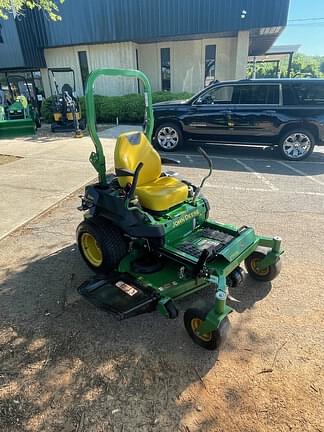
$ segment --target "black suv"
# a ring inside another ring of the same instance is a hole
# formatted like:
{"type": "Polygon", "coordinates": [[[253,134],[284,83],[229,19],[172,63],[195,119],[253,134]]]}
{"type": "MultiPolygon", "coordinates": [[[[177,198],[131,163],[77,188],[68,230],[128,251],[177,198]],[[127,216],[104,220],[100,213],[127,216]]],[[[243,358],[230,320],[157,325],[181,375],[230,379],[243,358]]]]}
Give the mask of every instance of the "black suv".
{"type": "Polygon", "coordinates": [[[207,142],[228,143],[234,143],[272,146],[277,145],[283,157],[289,160],[303,160],[312,153],[315,144],[324,145],[324,80],[318,79],[258,79],[254,80],[224,81],[212,84],[188,100],[182,101],[171,101],[154,104],[155,129],[154,134],[154,141],[157,148],[164,151],[172,151],[180,148],[187,140],[207,142]]]}

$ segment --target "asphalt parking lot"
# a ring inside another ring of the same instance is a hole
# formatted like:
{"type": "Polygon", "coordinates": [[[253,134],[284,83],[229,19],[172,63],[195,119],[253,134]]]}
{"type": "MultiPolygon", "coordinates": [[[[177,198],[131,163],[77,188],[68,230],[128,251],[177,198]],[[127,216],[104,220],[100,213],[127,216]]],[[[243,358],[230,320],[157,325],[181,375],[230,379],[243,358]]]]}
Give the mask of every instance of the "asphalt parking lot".
{"type": "MultiPolygon", "coordinates": [[[[207,181],[207,188],[237,191],[255,194],[256,201],[272,199],[273,205],[283,206],[283,200],[290,199],[294,196],[297,201],[295,211],[302,210],[305,203],[304,197],[324,197],[324,149],[315,152],[310,159],[298,162],[291,162],[281,159],[277,152],[269,148],[262,149],[257,147],[225,146],[205,145],[203,147],[212,159],[214,168],[213,177],[207,181]]],[[[188,151],[173,153],[174,157],[180,160],[180,167],[188,168],[188,171],[184,171],[185,175],[193,175],[197,183],[203,174],[202,170],[207,169],[207,163],[192,145],[188,151]],[[189,169],[194,168],[195,172],[189,169]]],[[[314,198],[311,205],[313,209],[324,210],[324,199],[314,198]]]]}
{"type": "MultiPolygon", "coordinates": [[[[323,408],[324,320],[323,245],[324,207],[324,150],[318,149],[308,161],[295,163],[282,161],[272,150],[256,148],[220,147],[205,145],[214,163],[214,172],[203,193],[209,198],[212,218],[237,225],[252,225],[259,233],[282,236],[285,251],[282,274],[271,284],[257,284],[247,277],[242,286],[230,293],[236,300],[231,318],[232,335],[220,353],[208,353],[192,343],[185,332],[182,321],[183,311],[193,304],[210,301],[211,291],[193,297],[179,303],[180,315],[176,320],[167,320],[155,313],[141,316],[120,323],[87,303],[76,294],[76,287],[90,275],[76,250],[74,237],[75,229],[82,216],[76,209],[79,202],[78,191],[41,216],[30,222],[0,241],[0,266],[1,272],[0,295],[1,308],[0,351],[0,422],[2,431],[83,431],[206,432],[323,431],[323,408]]],[[[181,166],[167,168],[196,183],[206,174],[206,163],[193,146],[187,150],[167,155],[181,160],[181,166]]]]}

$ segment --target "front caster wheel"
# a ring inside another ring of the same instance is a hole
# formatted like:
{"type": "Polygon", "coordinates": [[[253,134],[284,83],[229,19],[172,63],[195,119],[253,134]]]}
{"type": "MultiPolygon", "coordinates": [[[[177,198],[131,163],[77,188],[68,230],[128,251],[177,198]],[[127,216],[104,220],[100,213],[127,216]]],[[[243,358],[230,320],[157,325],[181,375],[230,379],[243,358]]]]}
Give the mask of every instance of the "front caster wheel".
{"type": "Polygon", "coordinates": [[[194,308],[190,308],[185,312],[184,317],[184,324],[187,331],[189,335],[195,343],[208,350],[217,350],[222,344],[226,338],[228,332],[230,327],[230,323],[227,316],[222,320],[218,328],[208,333],[197,336],[196,331],[200,325],[205,319],[209,311],[204,311],[200,309],[194,308]]]}
{"type": "Polygon", "coordinates": [[[270,265],[264,269],[260,269],[259,266],[260,261],[266,257],[267,253],[260,251],[254,251],[250,256],[246,258],[245,262],[245,266],[247,271],[252,278],[259,281],[266,282],[272,281],[274,278],[278,276],[281,270],[281,263],[280,259],[275,263],[270,265]]]}

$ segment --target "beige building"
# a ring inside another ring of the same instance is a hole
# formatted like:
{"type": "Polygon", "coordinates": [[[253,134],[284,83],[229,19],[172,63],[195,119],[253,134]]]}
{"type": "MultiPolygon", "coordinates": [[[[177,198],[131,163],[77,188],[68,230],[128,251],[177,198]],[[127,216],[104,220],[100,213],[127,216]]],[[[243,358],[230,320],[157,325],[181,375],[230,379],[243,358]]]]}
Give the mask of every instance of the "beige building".
{"type": "MultiPolygon", "coordinates": [[[[70,0],[60,5],[61,21],[52,22],[40,11],[35,10],[28,12],[18,20],[11,18],[4,23],[0,29],[0,81],[5,80],[6,73],[18,70],[31,80],[36,93],[42,84],[47,97],[50,93],[47,73],[49,68],[73,68],[75,72],[77,93],[83,95],[88,74],[93,70],[99,68],[119,67],[140,69],[149,77],[154,91],[196,92],[213,81],[244,78],[249,56],[262,55],[269,49],[286,25],[289,0],[233,0],[229,2],[217,0],[70,0]]],[[[137,81],[101,78],[96,84],[95,93],[105,95],[120,95],[140,91],[137,81]]],[[[63,74],[57,74],[58,85],[71,82],[71,77],[63,74]]]]}
{"type": "MultiPolygon", "coordinates": [[[[45,49],[44,53],[47,66],[51,68],[60,67],[72,67],[76,72],[76,83],[78,95],[83,95],[83,86],[79,62],[79,52],[85,51],[88,64],[89,72],[98,68],[117,67],[139,69],[147,75],[154,91],[170,90],[172,92],[196,92],[203,88],[208,79],[213,80],[241,79],[245,77],[248,58],[250,40],[248,31],[241,31],[234,37],[220,37],[189,40],[137,44],[132,42],[108,44],[88,45],[45,49]],[[166,55],[169,66],[168,79],[163,81],[163,55],[166,55]],[[209,49],[212,53],[207,66],[206,53],[209,49]],[[215,55],[213,60],[213,51],[215,55]]],[[[95,94],[110,95],[117,95],[138,92],[136,81],[100,78],[95,89],[95,94]]],[[[47,69],[41,69],[45,92],[49,95],[47,69]]],[[[56,76],[59,85],[69,80],[68,76],[61,74],[56,76]]]]}

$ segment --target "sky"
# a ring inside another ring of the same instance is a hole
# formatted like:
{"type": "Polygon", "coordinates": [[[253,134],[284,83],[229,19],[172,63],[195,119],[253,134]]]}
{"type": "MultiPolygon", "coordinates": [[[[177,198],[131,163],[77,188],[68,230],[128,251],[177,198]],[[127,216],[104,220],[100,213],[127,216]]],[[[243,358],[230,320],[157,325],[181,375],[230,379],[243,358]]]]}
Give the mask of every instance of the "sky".
{"type": "Polygon", "coordinates": [[[324,0],[290,0],[290,4],[287,27],[276,41],[274,45],[300,44],[301,46],[298,52],[313,55],[323,55],[324,57],[324,0]],[[299,19],[313,19],[312,21],[296,22],[288,20],[297,20],[299,19]],[[323,18],[322,21],[318,18],[323,18]]]}

